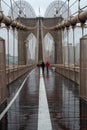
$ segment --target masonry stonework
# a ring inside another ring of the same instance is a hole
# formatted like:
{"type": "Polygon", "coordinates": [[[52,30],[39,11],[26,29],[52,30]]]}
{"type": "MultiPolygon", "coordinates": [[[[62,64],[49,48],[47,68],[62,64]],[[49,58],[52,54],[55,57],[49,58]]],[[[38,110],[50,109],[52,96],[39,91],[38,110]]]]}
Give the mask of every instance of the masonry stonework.
{"type": "Polygon", "coordinates": [[[29,27],[30,27],[32,28],[28,31],[26,31],[18,30],[18,38],[19,36],[18,43],[18,57],[19,65],[27,64],[26,63],[26,57],[25,42],[28,36],[32,33],[34,34],[37,40],[38,53],[37,57],[38,55],[38,61],[44,60],[43,59],[43,50],[42,48],[43,40],[46,34],[49,33],[51,34],[54,40],[55,48],[55,63],[60,64],[62,63],[62,34],[60,30],[59,31],[54,29],[50,29],[50,27],[53,27],[62,21],[62,18],[60,17],[48,18],[39,17],[35,18],[20,18],[20,22],[21,22],[25,25],[29,27]],[[35,29],[31,29],[34,27],[36,27],[35,29]],[[47,28],[42,27],[44,26],[47,28]]]}

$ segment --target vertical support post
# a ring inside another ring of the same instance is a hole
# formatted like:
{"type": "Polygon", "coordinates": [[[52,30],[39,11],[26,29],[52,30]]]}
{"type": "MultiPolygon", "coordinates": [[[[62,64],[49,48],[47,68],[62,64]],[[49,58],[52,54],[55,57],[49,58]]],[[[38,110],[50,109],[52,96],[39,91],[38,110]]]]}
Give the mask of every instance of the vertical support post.
{"type": "Polygon", "coordinates": [[[63,75],[65,75],[65,48],[64,35],[64,29],[66,28],[63,28],[62,31],[62,54],[63,66],[63,75]]]}
{"type": "Polygon", "coordinates": [[[12,0],[10,0],[11,8],[11,13],[13,19],[13,9],[12,4],[12,0]]]}
{"type": "Polygon", "coordinates": [[[0,12],[2,12],[1,0],[0,1],[0,12]]]}
{"type": "Polygon", "coordinates": [[[13,29],[13,81],[15,78],[14,72],[15,68],[15,28],[11,28],[13,29]]]}
{"type": "Polygon", "coordinates": [[[74,62],[74,80],[76,83],[76,74],[75,69],[76,71],[75,67],[77,67],[75,65],[76,59],[75,46],[75,26],[72,26],[73,36],[73,53],[74,55],[73,56],[74,60],[73,58],[74,62]]]}
{"type": "Polygon", "coordinates": [[[69,12],[70,14],[69,9],[69,1],[71,0],[68,0],[68,19],[69,17],[69,12]]]}
{"type": "Polygon", "coordinates": [[[78,13],[80,13],[80,0],[78,0],[78,13]]]}
{"type": "Polygon", "coordinates": [[[65,54],[64,41],[64,27],[62,30],[62,51],[63,57],[62,55],[63,61],[64,67],[65,65],[65,54]]]}
{"type": "Polygon", "coordinates": [[[68,53],[67,61],[68,73],[68,75],[67,75],[69,79],[70,73],[70,54],[69,50],[70,52],[69,41],[69,27],[67,27],[67,52],[68,50],[67,55],[68,53]]]}
{"type": "Polygon", "coordinates": [[[68,54],[68,58],[67,63],[69,68],[69,28],[67,26],[67,42],[68,54]]]}
{"type": "Polygon", "coordinates": [[[75,66],[75,27],[74,26],[72,27],[73,31],[73,44],[74,56],[74,68],[75,66]]]}
{"type": "Polygon", "coordinates": [[[37,56],[37,63],[39,60],[39,19],[37,22],[37,50],[36,48],[37,54],[36,53],[37,56]]]}
{"type": "Polygon", "coordinates": [[[82,29],[82,37],[80,40],[80,95],[83,99],[87,101],[87,35],[85,36],[83,36],[84,34],[84,24],[81,25],[82,29]]]}
{"type": "Polygon", "coordinates": [[[56,50],[57,56],[56,54],[57,58],[57,62],[58,64],[62,64],[62,30],[60,28],[58,31],[58,42],[55,49],[56,49],[56,50]]]}
{"type": "Polygon", "coordinates": [[[9,31],[10,27],[8,26],[6,26],[7,30],[7,44],[8,48],[7,46],[8,51],[7,49],[8,55],[8,86],[9,84],[10,80],[9,82],[10,74],[10,69],[9,56],[9,48],[10,50],[9,45],[9,31]]]}
{"type": "Polygon", "coordinates": [[[54,44],[55,48],[54,47],[55,51],[55,54],[54,59],[54,63],[57,64],[57,44],[58,43],[54,42],[55,46],[54,44]]]}
{"type": "MultiPolygon", "coordinates": [[[[74,86],[76,89],[76,67],[75,69],[76,65],[75,67],[76,58],[75,47],[75,26],[72,26],[73,36],[73,42],[72,40],[73,46],[73,56],[74,60],[73,58],[74,62],[74,66],[72,67],[74,67],[73,72],[74,70],[74,74],[72,75],[74,75],[73,79],[75,83],[74,82],[73,92],[74,90],[74,86]]],[[[75,105],[76,107],[76,100],[74,96],[74,118],[76,114],[75,105]]],[[[75,125],[74,126],[73,124],[73,129],[75,129],[75,125]]],[[[75,122],[74,120],[74,125],[75,123],[75,122]]]]}
{"type": "MultiPolygon", "coordinates": [[[[6,63],[5,50],[5,40],[1,38],[0,39],[0,105],[5,102],[5,101],[7,97],[7,92],[6,81],[5,83],[6,79],[6,63]]],[[[0,109],[1,111],[1,106],[0,109]]]]}
{"type": "Polygon", "coordinates": [[[25,45],[26,57],[26,65],[28,65],[28,40],[25,41],[25,45]]]}
{"type": "Polygon", "coordinates": [[[80,39],[80,95],[83,99],[87,101],[87,35],[83,37],[80,39]]]}
{"type": "Polygon", "coordinates": [[[81,23],[82,31],[82,38],[84,34],[84,23],[81,23]]]}
{"type": "Polygon", "coordinates": [[[39,52],[38,57],[39,57],[38,60],[41,61],[43,60],[43,54],[42,45],[42,41],[41,32],[42,34],[41,29],[41,24],[42,26],[41,21],[41,19],[39,17],[39,47],[38,54],[39,52]]]}
{"type": "Polygon", "coordinates": [[[18,29],[18,64],[21,65],[25,65],[26,63],[26,59],[25,46],[24,42],[25,40],[25,36],[23,30],[18,29]]]}
{"type": "MultiPolygon", "coordinates": [[[[16,27],[15,29],[17,40],[17,56],[18,54],[18,29],[16,27]]],[[[18,65],[18,58],[17,60],[17,67],[18,65]]]]}

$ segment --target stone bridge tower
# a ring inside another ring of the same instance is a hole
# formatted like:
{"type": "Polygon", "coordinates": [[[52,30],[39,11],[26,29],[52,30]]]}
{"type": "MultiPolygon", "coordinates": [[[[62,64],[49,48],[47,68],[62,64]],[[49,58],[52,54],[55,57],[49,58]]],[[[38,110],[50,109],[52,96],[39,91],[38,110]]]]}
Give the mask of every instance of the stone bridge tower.
{"type": "MultiPolygon", "coordinates": [[[[55,63],[61,64],[62,62],[62,33],[54,29],[52,30],[49,28],[52,27],[58,24],[58,22],[61,22],[62,20],[62,18],[60,17],[48,18],[38,17],[36,18],[20,18],[20,22],[21,22],[25,25],[31,27],[32,28],[29,31],[26,31],[18,30],[18,57],[19,65],[23,65],[26,64],[26,55],[25,42],[27,38],[29,35],[29,34],[33,33],[35,36],[37,40],[37,49],[38,47],[37,52],[38,53],[37,56],[38,58],[36,59],[37,63],[38,61],[42,61],[43,59],[43,47],[42,49],[43,40],[46,34],[49,33],[51,34],[54,39],[55,43],[54,41],[55,45],[55,63]],[[43,28],[44,25],[47,28],[43,28]],[[36,28],[32,29],[34,27],[36,28]]],[[[18,18],[17,20],[19,20],[18,18]]]]}

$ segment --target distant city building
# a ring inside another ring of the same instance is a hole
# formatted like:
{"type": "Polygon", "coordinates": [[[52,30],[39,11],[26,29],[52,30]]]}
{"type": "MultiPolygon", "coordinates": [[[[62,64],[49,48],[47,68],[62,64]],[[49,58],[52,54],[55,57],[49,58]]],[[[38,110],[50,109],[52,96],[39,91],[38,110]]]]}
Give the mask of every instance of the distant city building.
{"type": "Polygon", "coordinates": [[[80,45],[78,44],[80,43],[76,44],[76,46],[74,46],[71,44],[67,45],[69,46],[64,46],[63,49],[63,63],[68,64],[74,64],[74,62],[77,63],[78,62],[79,64],[79,58],[80,54],[79,56],[79,51],[80,45]]]}
{"type": "Polygon", "coordinates": [[[73,48],[72,44],[67,45],[69,46],[64,46],[63,49],[63,63],[68,64],[73,64],[74,62],[74,46],[73,48]]]}
{"type": "Polygon", "coordinates": [[[6,63],[8,66],[8,62],[9,60],[9,65],[14,65],[12,64],[17,65],[18,63],[18,58],[19,57],[15,56],[14,57],[10,55],[8,57],[8,53],[6,56],[6,63]],[[8,58],[9,58],[9,59],[8,60],[8,58]]]}

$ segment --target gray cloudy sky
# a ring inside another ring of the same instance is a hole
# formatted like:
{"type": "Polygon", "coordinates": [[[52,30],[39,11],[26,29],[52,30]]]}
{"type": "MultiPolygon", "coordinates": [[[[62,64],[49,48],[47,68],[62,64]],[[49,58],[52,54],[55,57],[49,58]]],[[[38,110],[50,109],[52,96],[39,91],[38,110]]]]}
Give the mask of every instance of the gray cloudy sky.
{"type": "MultiPolygon", "coordinates": [[[[39,15],[39,7],[40,7],[41,16],[44,16],[44,14],[46,10],[50,3],[54,1],[57,1],[57,0],[24,0],[27,1],[32,6],[35,11],[35,12],[37,16],[39,15]]],[[[8,15],[7,13],[8,13],[9,7],[7,7],[5,3],[6,3],[10,5],[10,0],[1,0],[2,1],[2,7],[3,7],[3,10],[5,14],[8,15]]],[[[81,7],[83,7],[84,5],[87,5],[87,0],[80,0],[81,1],[81,7]]],[[[76,11],[76,8],[78,8],[78,0],[77,0],[76,7],[75,6],[73,6],[74,9],[73,10],[76,11]]],[[[73,2],[76,1],[76,0],[70,0],[70,6],[73,2]]],[[[11,1],[18,1],[18,0],[11,0],[11,1]]],[[[62,0],[63,1],[65,2],[66,0],[62,0]]],[[[19,0],[20,1],[20,0],[19,0]]],[[[22,0],[21,0],[22,1],[22,0]]],[[[61,1],[61,0],[60,0],[61,1]]]]}
{"type": "MultiPolygon", "coordinates": [[[[41,16],[44,16],[44,14],[48,6],[49,6],[49,4],[54,1],[57,1],[57,0],[24,0],[24,1],[27,1],[32,7],[34,9],[37,16],[39,15],[39,8],[40,8],[40,14],[41,14],[41,16]]],[[[10,0],[2,0],[2,8],[4,12],[7,15],[9,9],[9,7],[6,5],[6,3],[9,4],[10,7],[10,0]]],[[[15,1],[15,2],[18,1],[18,0],[11,0],[13,2],[15,1]]],[[[66,0],[62,0],[62,1],[66,1],[66,0]]],[[[23,1],[21,0],[21,1],[23,1]]],[[[19,0],[20,1],[20,0],[19,0]]],[[[71,1],[72,1],[72,0],[71,1]]]]}
{"type": "Polygon", "coordinates": [[[28,1],[30,3],[35,10],[36,14],[39,15],[39,6],[40,8],[41,14],[44,15],[44,14],[46,10],[46,9],[51,2],[53,2],[53,0],[25,0],[28,1]]]}
{"type": "MultiPolygon", "coordinates": [[[[48,7],[49,4],[54,1],[53,0],[24,0],[24,1],[27,1],[32,6],[35,11],[35,12],[37,16],[39,15],[39,7],[40,7],[40,12],[41,12],[41,14],[43,16],[45,12],[47,7],[48,7]]],[[[10,0],[2,0],[2,8],[4,11],[6,15],[9,9],[9,7],[5,4],[6,3],[10,5],[10,0]]],[[[18,0],[14,0],[14,1],[18,1],[18,0]]],[[[13,0],[12,1],[13,1],[13,0]]],[[[20,1],[20,0],[19,0],[20,1]]],[[[64,1],[64,0],[63,1],[64,1]]]]}

